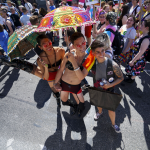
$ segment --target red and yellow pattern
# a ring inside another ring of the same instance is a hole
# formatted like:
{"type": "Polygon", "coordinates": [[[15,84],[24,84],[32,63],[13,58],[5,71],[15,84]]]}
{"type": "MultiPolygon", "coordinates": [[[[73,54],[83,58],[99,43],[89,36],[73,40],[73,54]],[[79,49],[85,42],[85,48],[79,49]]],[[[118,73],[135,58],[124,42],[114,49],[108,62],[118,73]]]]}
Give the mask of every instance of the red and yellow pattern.
{"type": "Polygon", "coordinates": [[[89,72],[93,66],[95,62],[95,58],[92,53],[92,52],[91,50],[88,56],[82,66],[89,72]]]}
{"type": "Polygon", "coordinates": [[[50,30],[57,30],[61,28],[73,27],[82,26],[90,26],[97,22],[92,21],[89,14],[82,10],[77,7],[64,6],[66,7],[62,7],[55,9],[47,14],[42,20],[39,26],[35,31],[40,32],[42,32],[50,30]]]}

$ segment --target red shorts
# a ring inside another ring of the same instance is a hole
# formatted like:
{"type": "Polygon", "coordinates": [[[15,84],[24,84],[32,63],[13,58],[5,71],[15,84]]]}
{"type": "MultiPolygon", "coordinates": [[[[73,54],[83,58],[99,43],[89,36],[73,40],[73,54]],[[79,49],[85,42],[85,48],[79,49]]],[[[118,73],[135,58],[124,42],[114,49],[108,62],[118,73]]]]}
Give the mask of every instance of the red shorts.
{"type": "Polygon", "coordinates": [[[54,72],[49,72],[49,77],[47,81],[50,82],[54,80],[55,80],[55,79],[57,72],[58,71],[54,72]]]}
{"type": "Polygon", "coordinates": [[[91,35],[92,26],[86,26],[85,29],[85,35],[88,39],[89,37],[90,39],[91,35]]]}
{"type": "Polygon", "coordinates": [[[72,85],[67,83],[62,80],[61,79],[61,83],[62,91],[64,91],[74,94],[80,94],[82,92],[81,87],[81,85],[80,84],[76,85],[72,85]]]}

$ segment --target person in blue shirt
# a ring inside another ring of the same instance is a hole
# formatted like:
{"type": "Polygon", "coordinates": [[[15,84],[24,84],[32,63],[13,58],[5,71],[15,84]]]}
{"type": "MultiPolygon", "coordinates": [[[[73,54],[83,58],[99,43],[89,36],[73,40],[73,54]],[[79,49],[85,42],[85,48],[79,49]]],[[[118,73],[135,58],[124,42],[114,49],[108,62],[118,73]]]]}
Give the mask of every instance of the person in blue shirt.
{"type": "Polygon", "coordinates": [[[49,0],[49,1],[46,0],[47,11],[49,12],[55,9],[56,8],[54,4],[53,0],[49,0]]]}
{"type": "MultiPolygon", "coordinates": [[[[1,36],[0,40],[0,44],[3,49],[6,53],[7,55],[7,46],[9,35],[7,31],[5,29],[4,31],[3,25],[0,24],[0,38],[1,36]]],[[[0,55],[2,55],[2,52],[0,52],[0,55]]]]}

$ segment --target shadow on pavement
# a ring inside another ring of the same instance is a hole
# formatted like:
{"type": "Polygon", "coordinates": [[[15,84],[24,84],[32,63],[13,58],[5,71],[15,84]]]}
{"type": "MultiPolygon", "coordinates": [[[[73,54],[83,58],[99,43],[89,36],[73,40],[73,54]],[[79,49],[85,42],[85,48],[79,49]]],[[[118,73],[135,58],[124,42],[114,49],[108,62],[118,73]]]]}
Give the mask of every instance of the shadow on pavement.
{"type": "Polygon", "coordinates": [[[0,70],[0,77],[6,73],[6,72],[9,68],[9,66],[4,66],[2,70],[0,70]]]}
{"type": "MultiPolygon", "coordinates": [[[[109,120],[108,112],[107,110],[103,110],[103,114],[99,119],[97,122],[97,126],[92,129],[96,132],[95,138],[94,136],[93,141],[93,145],[92,150],[115,150],[119,148],[122,150],[125,149],[125,146],[121,147],[121,142],[124,143],[122,139],[122,134],[120,133],[116,133],[113,128],[112,129],[110,118],[109,120]]],[[[117,119],[116,117],[116,124],[119,125],[117,119]]]]}
{"type": "Polygon", "coordinates": [[[51,90],[46,80],[43,80],[41,79],[38,84],[34,94],[34,99],[37,104],[40,108],[44,107],[45,102],[46,102],[50,99],[52,91],[51,90]]]}
{"type": "Polygon", "coordinates": [[[87,134],[85,126],[83,119],[80,120],[76,119],[72,119],[70,115],[66,112],[62,112],[63,115],[67,125],[67,129],[65,134],[65,138],[63,141],[63,134],[65,133],[62,133],[62,127],[63,123],[62,122],[62,118],[60,113],[60,109],[58,107],[57,109],[57,127],[56,131],[52,136],[48,137],[48,138],[45,143],[44,146],[43,150],[69,150],[73,149],[80,150],[91,150],[91,146],[90,145],[86,143],[87,138],[87,134]],[[81,139],[79,140],[75,140],[80,138],[77,136],[76,138],[75,133],[73,137],[72,136],[73,132],[80,133],[81,137],[81,139]]]}
{"type": "Polygon", "coordinates": [[[2,88],[0,90],[0,98],[4,98],[6,95],[7,97],[7,95],[12,87],[15,80],[16,81],[17,81],[19,77],[20,74],[19,73],[20,70],[18,69],[14,69],[16,68],[13,69],[5,74],[4,77],[3,75],[1,79],[0,77],[0,82],[7,76],[9,75],[9,77],[2,88]]]}
{"type": "Polygon", "coordinates": [[[130,98],[127,99],[126,97],[124,98],[125,110],[126,113],[129,119],[131,125],[131,116],[129,106],[130,108],[129,104],[136,110],[143,119],[143,124],[144,130],[143,130],[148,149],[150,149],[150,132],[149,128],[150,122],[150,110],[149,112],[150,104],[150,97],[149,93],[150,89],[148,82],[149,80],[150,74],[145,73],[141,73],[137,82],[139,83],[133,82],[135,83],[125,83],[125,86],[120,86],[121,90],[129,96],[130,98]]]}

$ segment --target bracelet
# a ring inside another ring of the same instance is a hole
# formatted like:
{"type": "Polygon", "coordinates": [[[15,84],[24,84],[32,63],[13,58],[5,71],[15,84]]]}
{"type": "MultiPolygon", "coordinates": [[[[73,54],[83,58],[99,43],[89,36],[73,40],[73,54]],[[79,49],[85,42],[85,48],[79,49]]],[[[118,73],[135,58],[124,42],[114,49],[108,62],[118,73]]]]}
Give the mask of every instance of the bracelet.
{"type": "Polygon", "coordinates": [[[76,71],[80,69],[80,67],[77,68],[73,70],[76,71]]]}

